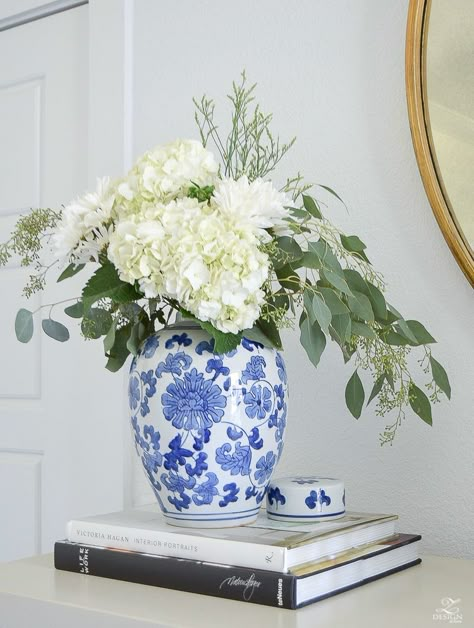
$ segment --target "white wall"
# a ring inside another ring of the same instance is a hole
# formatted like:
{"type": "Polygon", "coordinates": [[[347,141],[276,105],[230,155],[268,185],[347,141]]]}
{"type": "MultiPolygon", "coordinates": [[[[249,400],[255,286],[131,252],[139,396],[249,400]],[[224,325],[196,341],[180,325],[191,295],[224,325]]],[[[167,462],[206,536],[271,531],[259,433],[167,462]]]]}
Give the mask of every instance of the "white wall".
{"type": "Polygon", "coordinates": [[[137,155],[150,146],[180,136],[196,136],[191,98],[204,92],[222,97],[242,68],[258,83],[262,105],[275,113],[275,124],[284,138],[296,134],[299,141],[286,162],[285,174],[303,170],[308,179],[333,186],[348,203],[349,213],[334,203],[327,215],[350,233],[357,233],[367,242],[371,259],[383,271],[390,287],[389,298],[406,316],[423,320],[439,342],[435,355],[450,371],[454,400],[435,408],[432,430],[409,412],[393,447],[380,448],[377,435],[386,423],[369,409],[357,423],[345,409],[343,389],[350,374],[336,350],[328,351],[316,372],[308,362],[295,333],[285,334],[286,356],[291,382],[291,405],[288,438],[279,473],[318,472],[343,477],[347,483],[349,508],[400,513],[400,531],[423,533],[425,552],[474,557],[473,430],[473,381],[472,291],[445,243],[426,198],[415,161],[406,110],[404,79],[404,39],[408,0],[394,2],[375,0],[300,0],[296,2],[270,0],[229,2],[182,0],[136,0],[134,15],[134,151],[137,155]]]}

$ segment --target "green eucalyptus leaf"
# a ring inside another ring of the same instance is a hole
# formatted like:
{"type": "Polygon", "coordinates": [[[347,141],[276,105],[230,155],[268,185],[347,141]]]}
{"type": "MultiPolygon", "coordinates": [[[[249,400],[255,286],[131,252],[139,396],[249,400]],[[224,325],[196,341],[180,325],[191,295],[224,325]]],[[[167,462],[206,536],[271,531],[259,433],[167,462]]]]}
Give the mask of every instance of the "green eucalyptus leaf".
{"type": "Polygon", "coordinates": [[[359,272],[352,269],[344,269],[343,271],[344,277],[351,290],[355,290],[364,294],[368,297],[368,287],[366,282],[359,272]]]}
{"type": "Polygon", "coordinates": [[[349,314],[341,314],[337,315],[333,315],[331,323],[329,330],[331,337],[343,348],[350,339],[351,335],[351,320],[349,314]]]}
{"type": "Polygon", "coordinates": [[[303,256],[303,251],[294,238],[287,236],[283,236],[276,239],[278,250],[272,261],[275,269],[284,267],[286,265],[300,260],[303,256]]]}
{"type": "Polygon", "coordinates": [[[367,248],[365,244],[356,235],[348,236],[341,234],[340,239],[343,246],[348,252],[359,253],[363,253],[366,248],[367,248]]]}
{"type": "Polygon", "coordinates": [[[81,326],[81,331],[86,338],[93,339],[97,339],[107,334],[113,322],[112,315],[107,311],[101,308],[91,308],[84,314],[81,326]]]}
{"type": "Polygon", "coordinates": [[[398,333],[405,337],[410,345],[416,346],[420,344],[408,325],[407,321],[403,319],[399,319],[395,327],[398,333]]]}
{"type": "Polygon", "coordinates": [[[317,322],[311,324],[310,320],[306,317],[300,323],[300,341],[308,356],[313,365],[317,367],[326,345],[326,338],[319,326],[317,322]]]}
{"type": "Polygon", "coordinates": [[[146,333],[146,328],[143,322],[139,321],[134,324],[131,330],[130,335],[127,341],[126,346],[132,355],[137,355],[140,346],[145,337],[146,333]]]}
{"type": "Polygon", "coordinates": [[[270,341],[274,347],[278,349],[282,349],[282,344],[279,331],[274,321],[268,321],[261,319],[259,319],[256,324],[270,341]]]}
{"type": "Polygon", "coordinates": [[[321,238],[317,242],[308,242],[308,252],[316,254],[320,259],[322,267],[332,270],[340,276],[343,277],[343,272],[339,261],[331,248],[326,241],[321,238]]]}
{"type": "Polygon", "coordinates": [[[317,286],[321,293],[326,304],[330,309],[333,316],[343,314],[348,314],[349,310],[332,288],[326,288],[317,286]]]}
{"type": "Polygon", "coordinates": [[[345,394],[346,405],[353,416],[357,419],[361,416],[362,408],[364,403],[365,395],[363,386],[357,371],[356,369],[346,385],[345,394]]]}
{"type": "Polygon", "coordinates": [[[407,320],[406,323],[419,344],[427,344],[436,343],[436,341],[429,333],[423,325],[419,322],[415,320],[407,320]]]}
{"type": "Polygon", "coordinates": [[[387,308],[390,313],[395,317],[395,320],[399,320],[404,318],[403,317],[398,311],[395,307],[390,304],[387,304],[387,308]]]}
{"type": "Polygon", "coordinates": [[[354,354],[356,350],[356,348],[352,345],[348,343],[345,343],[347,344],[340,346],[341,349],[344,361],[345,364],[349,362],[354,354]]]}
{"type": "Polygon", "coordinates": [[[317,320],[313,311],[313,294],[314,294],[312,290],[305,289],[303,296],[303,303],[304,309],[309,319],[311,324],[312,324],[317,320]]]}
{"type": "Polygon", "coordinates": [[[431,405],[429,400],[425,393],[412,382],[411,381],[409,388],[409,403],[414,412],[425,422],[430,425],[432,425],[432,420],[431,405]]]}
{"type": "Polygon", "coordinates": [[[331,322],[332,316],[331,310],[326,304],[324,300],[318,294],[314,294],[312,300],[312,309],[314,317],[317,321],[325,334],[329,333],[329,326],[331,322]]]}
{"type": "Polygon", "coordinates": [[[384,375],[392,391],[394,391],[395,387],[394,383],[393,374],[391,371],[385,371],[384,375]]]}
{"type": "Polygon", "coordinates": [[[106,364],[107,369],[112,372],[117,372],[122,367],[130,353],[127,347],[127,342],[130,336],[132,325],[129,323],[116,330],[114,343],[110,351],[110,354],[106,364]]]}
{"type": "Polygon", "coordinates": [[[366,321],[373,322],[374,320],[374,315],[369,298],[364,294],[360,292],[353,290],[353,296],[348,296],[347,301],[349,307],[352,312],[359,318],[366,321]]]}
{"type": "Polygon", "coordinates": [[[384,295],[378,287],[367,281],[365,283],[367,287],[367,292],[363,291],[370,300],[375,317],[378,321],[382,321],[386,319],[387,313],[387,307],[384,295]]]}
{"type": "Polygon", "coordinates": [[[394,346],[405,346],[411,343],[407,340],[404,336],[390,328],[391,329],[385,330],[380,330],[379,335],[384,342],[389,345],[394,346]]]}
{"type": "Polygon", "coordinates": [[[283,291],[283,292],[280,291],[279,293],[272,296],[268,301],[269,305],[276,310],[283,310],[286,312],[292,307],[292,303],[289,298],[287,294],[283,291]]]}
{"type": "Polygon", "coordinates": [[[42,320],[42,328],[45,334],[54,339],[60,342],[64,342],[69,340],[70,336],[68,329],[61,323],[52,319],[48,318],[42,320]]]}
{"type": "Polygon", "coordinates": [[[387,312],[385,299],[381,291],[371,283],[363,278],[358,272],[352,269],[344,269],[344,276],[350,288],[363,294],[369,299],[375,318],[384,322],[387,316],[387,312]]]}
{"type": "Polygon", "coordinates": [[[59,276],[56,282],[60,282],[75,275],[81,271],[85,266],[85,264],[80,264],[78,265],[71,263],[66,268],[59,276]]]}
{"type": "Polygon", "coordinates": [[[322,264],[321,260],[318,255],[310,251],[306,251],[308,252],[304,252],[303,256],[301,259],[301,265],[306,268],[317,269],[322,269],[322,264]]]}
{"type": "Polygon", "coordinates": [[[348,296],[353,296],[352,292],[346,282],[344,278],[342,277],[336,272],[330,269],[324,268],[320,273],[323,278],[338,290],[348,296]]]}
{"type": "Polygon", "coordinates": [[[17,313],[15,320],[15,333],[18,340],[23,343],[27,343],[31,340],[34,330],[33,315],[31,311],[21,308],[17,313]]]}
{"type": "Polygon", "coordinates": [[[275,272],[278,278],[280,284],[283,288],[292,292],[298,291],[300,288],[300,282],[301,280],[299,276],[291,265],[288,264],[280,268],[276,268],[275,272]]]}
{"type": "Polygon", "coordinates": [[[364,337],[370,339],[375,339],[377,336],[374,330],[370,326],[363,322],[357,321],[352,320],[351,325],[351,330],[353,335],[358,336],[364,337]]]}
{"type": "Polygon", "coordinates": [[[302,196],[305,209],[314,217],[318,219],[322,219],[322,215],[318,205],[314,199],[311,196],[303,194],[302,196]]]}
{"type": "Polygon", "coordinates": [[[430,356],[430,362],[433,378],[436,384],[446,395],[450,400],[451,396],[451,388],[449,380],[446,372],[443,366],[432,356],[430,356]]]}
{"type": "Polygon", "coordinates": [[[121,303],[118,308],[123,317],[124,317],[130,321],[132,321],[139,316],[139,314],[143,311],[139,304],[135,302],[129,302],[125,303],[121,303]]]}
{"type": "Polygon", "coordinates": [[[65,308],[64,311],[68,316],[74,318],[79,319],[77,318],[82,318],[84,311],[83,304],[81,300],[79,300],[74,304],[65,308]]]}
{"type": "Polygon", "coordinates": [[[128,352],[127,354],[124,358],[124,359],[117,357],[109,357],[106,364],[105,368],[108,370],[113,373],[117,372],[121,369],[129,354],[128,352]]]}
{"type": "Polygon", "coordinates": [[[273,344],[271,340],[266,336],[260,327],[256,323],[252,329],[243,330],[242,335],[245,338],[252,341],[258,342],[267,347],[272,348],[277,348],[273,344]]]}
{"type": "Polygon", "coordinates": [[[385,326],[390,326],[394,323],[396,323],[399,319],[399,317],[398,317],[388,310],[388,305],[386,315],[384,319],[377,318],[377,321],[381,324],[385,326]]]}
{"type": "Polygon", "coordinates": [[[384,373],[379,376],[375,382],[371,392],[368,400],[367,405],[368,406],[374,398],[378,395],[382,388],[385,380],[385,373],[384,373]]]}
{"type": "Polygon", "coordinates": [[[105,337],[103,342],[104,346],[104,351],[108,354],[111,350],[113,346],[115,341],[116,327],[118,320],[119,319],[115,319],[109,329],[105,337]]]}

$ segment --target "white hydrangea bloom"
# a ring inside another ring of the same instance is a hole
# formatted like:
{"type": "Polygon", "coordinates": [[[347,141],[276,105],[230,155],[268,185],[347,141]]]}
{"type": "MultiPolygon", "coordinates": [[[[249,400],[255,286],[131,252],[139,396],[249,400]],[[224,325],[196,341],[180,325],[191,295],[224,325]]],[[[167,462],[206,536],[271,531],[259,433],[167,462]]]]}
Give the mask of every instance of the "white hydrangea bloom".
{"type": "Polygon", "coordinates": [[[212,153],[203,147],[200,142],[193,140],[177,140],[165,145],[159,146],[140,157],[130,172],[118,187],[118,191],[121,196],[121,210],[128,214],[139,212],[144,206],[166,201],[185,196],[193,183],[202,187],[213,184],[216,180],[218,169],[218,165],[212,153]]]}
{"type": "Polygon", "coordinates": [[[100,252],[106,250],[109,259],[115,266],[122,280],[132,284],[137,283],[147,298],[167,297],[175,300],[202,321],[208,321],[221,331],[235,333],[252,326],[259,316],[265,297],[263,286],[269,275],[269,256],[260,249],[271,237],[267,230],[280,234],[286,229],[288,198],[262,179],[251,182],[244,176],[237,181],[218,179],[218,166],[212,154],[197,141],[179,140],[150,151],[139,159],[126,178],[114,186],[106,179],[99,181],[97,191],[73,202],[66,208],[53,240],[56,255],[78,263],[98,259],[100,252]],[[202,187],[213,185],[216,190],[208,203],[187,197],[189,189],[194,183],[202,187]]]}
{"type": "Polygon", "coordinates": [[[251,229],[236,228],[234,222],[220,213],[220,208],[214,203],[199,203],[196,199],[180,198],[167,203],[154,205],[119,222],[110,238],[108,257],[114,264],[123,280],[132,283],[137,280],[146,297],[151,298],[160,295],[175,299],[185,308],[201,320],[210,322],[220,331],[236,333],[251,326],[259,316],[260,308],[264,301],[264,293],[261,288],[268,276],[269,268],[268,256],[259,249],[260,242],[251,229]]]}
{"type": "Polygon", "coordinates": [[[50,242],[54,256],[60,260],[73,261],[77,263],[84,263],[93,260],[98,261],[99,253],[107,246],[111,230],[111,225],[116,194],[115,186],[108,177],[97,180],[97,190],[93,193],[89,193],[77,199],[64,208],[61,219],[55,229],[50,242]]]}
{"type": "Polygon", "coordinates": [[[272,238],[265,229],[273,229],[279,236],[287,232],[287,225],[284,219],[290,216],[285,207],[291,204],[286,195],[276,190],[272,183],[258,179],[250,183],[245,175],[236,180],[227,178],[219,181],[216,185],[214,196],[215,203],[219,206],[222,215],[227,217],[240,225],[242,229],[252,229],[262,241],[268,241],[272,238]]]}

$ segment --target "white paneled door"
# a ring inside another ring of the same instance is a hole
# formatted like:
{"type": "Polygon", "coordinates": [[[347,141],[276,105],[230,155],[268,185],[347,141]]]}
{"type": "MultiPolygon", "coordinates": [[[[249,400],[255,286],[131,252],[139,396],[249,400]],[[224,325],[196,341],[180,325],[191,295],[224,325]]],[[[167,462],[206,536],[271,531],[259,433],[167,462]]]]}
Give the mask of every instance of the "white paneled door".
{"type": "MultiPolygon", "coordinates": [[[[54,540],[63,536],[68,518],[121,508],[124,497],[124,440],[125,436],[123,376],[110,374],[103,369],[100,341],[83,342],[76,322],[63,314],[63,305],[53,308],[54,317],[68,325],[72,339],[63,345],[47,337],[40,331],[42,311],[47,317],[49,306],[35,315],[35,336],[29,344],[19,344],[14,337],[14,317],[19,306],[33,309],[80,293],[80,283],[53,285],[42,294],[27,300],[20,295],[28,273],[15,260],[0,272],[0,562],[50,550],[54,540]]],[[[102,145],[101,122],[111,115],[120,121],[121,115],[111,100],[101,105],[100,90],[107,86],[107,77],[98,76],[102,61],[91,56],[91,50],[100,50],[91,33],[103,30],[90,18],[95,6],[91,3],[0,32],[0,240],[4,240],[17,217],[31,206],[59,206],[87,188],[91,178],[98,163],[107,164],[107,150],[114,152],[110,162],[116,165],[117,152],[112,141],[109,148],[102,145]],[[91,137],[91,124],[96,129],[91,137]]],[[[104,11],[113,5],[104,0],[96,20],[105,19],[104,11]]],[[[122,83],[109,86],[120,92],[122,83]]],[[[120,13],[120,2],[116,2],[114,11],[120,13]]],[[[117,69],[124,65],[119,57],[117,69]]]]}

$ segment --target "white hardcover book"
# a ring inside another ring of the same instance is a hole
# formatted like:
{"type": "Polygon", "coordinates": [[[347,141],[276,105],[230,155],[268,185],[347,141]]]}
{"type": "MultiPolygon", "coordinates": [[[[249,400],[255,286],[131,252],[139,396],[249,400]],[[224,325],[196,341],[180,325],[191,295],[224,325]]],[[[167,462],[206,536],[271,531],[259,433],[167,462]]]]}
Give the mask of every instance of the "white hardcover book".
{"type": "Polygon", "coordinates": [[[162,515],[153,507],[107,514],[69,521],[67,528],[67,539],[72,542],[180,558],[282,572],[286,573],[293,567],[314,561],[388,538],[394,534],[396,516],[355,513],[347,513],[345,517],[330,522],[290,523],[269,520],[263,510],[254,524],[234,528],[214,529],[194,529],[173,527],[166,523],[162,515]]]}

